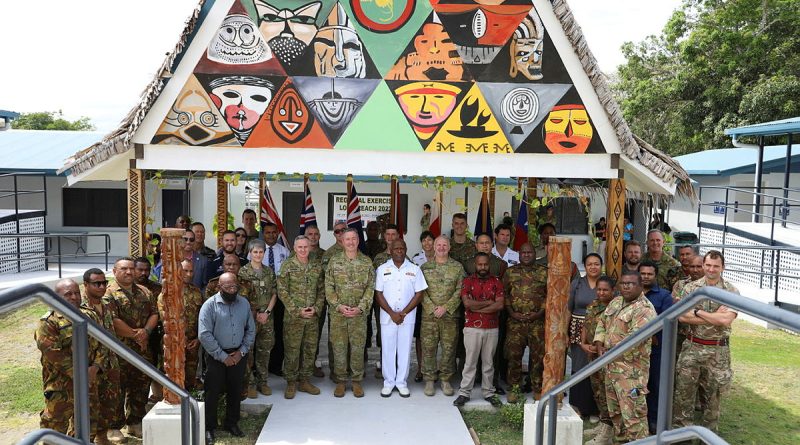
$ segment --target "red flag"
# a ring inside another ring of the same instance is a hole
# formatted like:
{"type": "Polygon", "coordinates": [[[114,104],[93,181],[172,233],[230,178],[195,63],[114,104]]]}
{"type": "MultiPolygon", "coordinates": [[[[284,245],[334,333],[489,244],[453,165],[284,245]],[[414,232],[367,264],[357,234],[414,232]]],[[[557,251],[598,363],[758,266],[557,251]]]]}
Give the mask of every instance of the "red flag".
{"type": "Polygon", "coordinates": [[[431,207],[430,224],[427,230],[431,231],[434,237],[435,238],[441,235],[441,229],[442,225],[441,216],[441,212],[443,193],[440,189],[436,194],[433,200],[433,204],[431,207]]]}
{"type": "Polygon", "coordinates": [[[279,233],[278,243],[288,248],[291,248],[285,233],[284,227],[280,218],[268,187],[265,182],[265,186],[260,201],[260,208],[261,212],[260,217],[260,221],[263,230],[264,225],[269,222],[276,225],[279,233]]]}

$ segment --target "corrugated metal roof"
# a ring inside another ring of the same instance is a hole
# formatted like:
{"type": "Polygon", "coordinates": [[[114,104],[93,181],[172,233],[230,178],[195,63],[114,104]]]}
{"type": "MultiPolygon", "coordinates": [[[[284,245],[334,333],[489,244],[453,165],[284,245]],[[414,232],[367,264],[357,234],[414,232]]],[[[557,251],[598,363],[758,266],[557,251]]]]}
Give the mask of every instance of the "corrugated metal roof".
{"type": "MultiPolygon", "coordinates": [[[[755,166],[759,150],[748,148],[726,148],[722,149],[708,150],[680,156],[673,158],[691,175],[727,175],[736,173],[740,170],[755,166]]],[[[773,161],[779,161],[785,158],[786,152],[786,145],[764,146],[763,164],[773,161]]],[[[793,150],[793,159],[800,156],[799,146],[793,150]]]]}
{"type": "Polygon", "coordinates": [[[724,132],[725,135],[734,136],[760,136],[777,135],[793,133],[800,133],[800,116],[791,118],[762,123],[735,128],[727,129],[724,132]]]}
{"type": "Polygon", "coordinates": [[[67,159],[76,152],[94,144],[102,139],[104,133],[91,131],[58,131],[16,130],[0,131],[0,171],[6,172],[21,171],[40,171],[53,173],[61,167],[67,159]]]}

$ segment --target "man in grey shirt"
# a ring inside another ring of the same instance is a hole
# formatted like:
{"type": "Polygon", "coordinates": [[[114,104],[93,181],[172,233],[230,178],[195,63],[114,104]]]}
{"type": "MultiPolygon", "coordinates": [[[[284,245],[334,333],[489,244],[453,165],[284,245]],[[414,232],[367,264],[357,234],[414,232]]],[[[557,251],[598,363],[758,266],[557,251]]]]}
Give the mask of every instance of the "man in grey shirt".
{"type": "Polygon", "coordinates": [[[199,316],[198,336],[206,354],[207,370],[205,378],[205,410],[206,444],[214,444],[217,423],[217,406],[220,395],[224,388],[226,396],[226,416],[223,427],[234,436],[243,437],[244,433],[239,429],[238,422],[240,414],[240,399],[247,360],[244,358],[254,343],[255,335],[255,325],[248,300],[238,294],[238,282],[235,274],[225,273],[220,276],[219,283],[220,292],[208,299],[201,308],[199,316]]]}

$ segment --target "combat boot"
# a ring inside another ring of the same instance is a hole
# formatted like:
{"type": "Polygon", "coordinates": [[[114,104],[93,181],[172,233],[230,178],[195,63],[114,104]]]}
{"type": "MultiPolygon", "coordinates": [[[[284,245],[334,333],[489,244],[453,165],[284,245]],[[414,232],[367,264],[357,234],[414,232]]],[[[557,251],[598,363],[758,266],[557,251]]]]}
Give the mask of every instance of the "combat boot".
{"type": "Polygon", "coordinates": [[[361,382],[354,382],[356,381],[352,382],[352,387],[353,395],[358,398],[364,397],[364,392],[362,387],[361,382]]]}
{"type": "Polygon", "coordinates": [[[107,437],[111,442],[116,443],[121,443],[125,441],[125,437],[122,432],[118,429],[111,429],[107,431],[107,437]]]}
{"type": "Polygon", "coordinates": [[[296,393],[296,383],[294,382],[288,382],[287,385],[284,395],[285,399],[292,399],[295,397],[296,393]]]}
{"type": "Polygon", "coordinates": [[[425,383],[424,394],[427,396],[434,396],[435,392],[434,383],[433,381],[426,381],[425,383]]]}
{"type": "Polygon", "coordinates": [[[268,384],[264,383],[259,386],[259,390],[263,395],[268,396],[272,395],[272,391],[268,384]]]}
{"type": "Polygon", "coordinates": [[[508,392],[507,397],[507,402],[511,404],[516,403],[517,403],[518,399],[518,397],[517,392],[512,390],[513,391],[508,392]]]}
{"type": "Polygon", "coordinates": [[[108,439],[106,430],[99,430],[96,435],[93,441],[94,444],[99,445],[112,445],[112,442],[108,439]]]}
{"type": "Polygon", "coordinates": [[[587,445],[611,445],[614,434],[612,426],[601,422],[601,428],[599,428],[596,436],[590,441],[585,444],[587,445]]]}
{"type": "Polygon", "coordinates": [[[248,387],[247,392],[247,398],[254,399],[258,397],[258,394],[255,386],[253,385],[252,385],[248,387]]]}
{"type": "Polygon", "coordinates": [[[338,382],[334,391],[334,396],[338,398],[344,397],[346,387],[344,382],[338,382]]]}
{"type": "Polygon", "coordinates": [[[453,396],[454,394],[454,390],[449,381],[442,381],[441,384],[442,390],[444,395],[447,396],[453,396]]]}
{"type": "Polygon", "coordinates": [[[307,381],[308,380],[305,380],[300,382],[298,389],[300,392],[304,392],[313,395],[319,395],[320,393],[320,389],[307,381]]]}
{"type": "Polygon", "coordinates": [[[138,438],[142,439],[142,425],[140,424],[137,424],[133,425],[127,425],[127,433],[132,436],[138,438]]]}

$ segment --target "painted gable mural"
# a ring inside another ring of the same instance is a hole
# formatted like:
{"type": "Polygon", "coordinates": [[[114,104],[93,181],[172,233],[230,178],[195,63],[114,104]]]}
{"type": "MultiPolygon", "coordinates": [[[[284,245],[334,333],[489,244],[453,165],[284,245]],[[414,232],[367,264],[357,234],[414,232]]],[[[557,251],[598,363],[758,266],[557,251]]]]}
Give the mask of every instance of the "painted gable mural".
{"type": "Polygon", "coordinates": [[[227,147],[254,149],[285,148],[352,150],[451,152],[491,154],[526,153],[581,154],[605,152],[593,122],[538,14],[528,0],[235,0],[151,141],[156,144],[227,147]]]}

